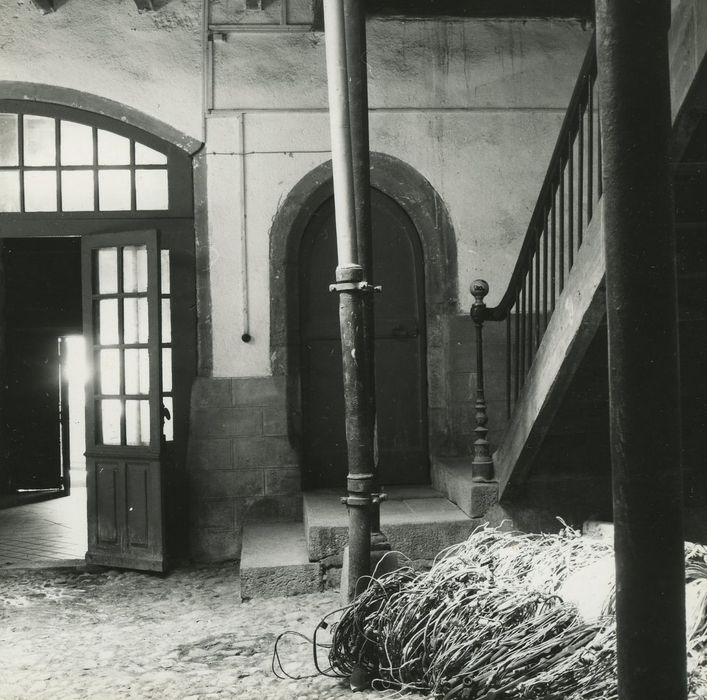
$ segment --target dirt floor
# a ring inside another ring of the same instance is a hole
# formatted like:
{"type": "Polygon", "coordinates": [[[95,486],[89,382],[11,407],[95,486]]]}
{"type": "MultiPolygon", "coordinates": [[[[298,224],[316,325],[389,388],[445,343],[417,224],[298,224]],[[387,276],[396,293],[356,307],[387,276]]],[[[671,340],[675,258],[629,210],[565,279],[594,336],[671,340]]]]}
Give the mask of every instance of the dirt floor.
{"type": "MultiPolygon", "coordinates": [[[[340,605],[337,592],[237,603],[237,577],[232,566],[171,572],[167,577],[129,572],[111,571],[88,573],[72,570],[3,571],[0,577],[0,700],[73,699],[109,700],[129,698],[190,699],[225,698],[302,700],[352,698],[363,700],[390,696],[384,693],[366,692],[353,695],[345,683],[320,676],[299,681],[277,680],[270,668],[275,637],[288,629],[311,635],[320,618],[340,605]]],[[[312,646],[294,637],[280,648],[284,667],[293,675],[313,674],[312,646]]]]}

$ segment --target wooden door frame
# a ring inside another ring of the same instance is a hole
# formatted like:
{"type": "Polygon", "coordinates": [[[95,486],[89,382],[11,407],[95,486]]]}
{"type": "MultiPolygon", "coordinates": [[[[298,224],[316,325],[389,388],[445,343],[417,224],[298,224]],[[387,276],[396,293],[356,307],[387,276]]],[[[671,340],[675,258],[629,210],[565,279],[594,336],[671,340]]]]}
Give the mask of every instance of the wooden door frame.
{"type": "MultiPolygon", "coordinates": [[[[445,451],[449,440],[449,386],[447,380],[450,362],[447,339],[449,320],[456,315],[458,306],[456,237],[445,204],[429,182],[406,162],[386,154],[371,152],[371,185],[396,202],[411,220],[420,240],[423,258],[425,299],[428,434],[430,458],[445,451]]],[[[299,257],[300,243],[306,227],[313,215],[326,200],[333,196],[331,161],[327,161],[306,174],[291,191],[276,214],[270,234],[270,350],[272,375],[286,377],[288,433],[294,446],[302,445],[302,423],[300,385],[300,338],[299,257]]]]}

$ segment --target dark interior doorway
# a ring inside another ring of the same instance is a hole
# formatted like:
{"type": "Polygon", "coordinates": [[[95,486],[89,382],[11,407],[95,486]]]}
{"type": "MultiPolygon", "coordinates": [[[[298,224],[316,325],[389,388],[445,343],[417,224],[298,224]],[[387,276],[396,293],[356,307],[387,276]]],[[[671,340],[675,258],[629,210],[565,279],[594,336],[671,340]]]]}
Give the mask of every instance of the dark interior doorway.
{"type": "MultiPolygon", "coordinates": [[[[383,286],[383,292],[375,298],[376,354],[376,388],[380,478],[383,485],[428,483],[429,474],[427,408],[425,300],[423,256],[418,234],[410,218],[393,199],[373,188],[372,199],[374,282],[383,286]]],[[[315,212],[305,230],[300,247],[300,309],[304,461],[303,476],[305,488],[345,487],[347,470],[341,354],[337,296],[328,291],[336,265],[336,242],[333,199],[329,199],[315,212]]]]}
{"type": "Polygon", "coordinates": [[[2,419],[5,447],[2,453],[3,484],[8,492],[50,490],[61,490],[68,493],[70,486],[70,433],[69,388],[66,362],[68,357],[67,336],[82,334],[80,238],[61,238],[3,239],[2,244],[2,265],[4,273],[4,345],[2,419]]]}

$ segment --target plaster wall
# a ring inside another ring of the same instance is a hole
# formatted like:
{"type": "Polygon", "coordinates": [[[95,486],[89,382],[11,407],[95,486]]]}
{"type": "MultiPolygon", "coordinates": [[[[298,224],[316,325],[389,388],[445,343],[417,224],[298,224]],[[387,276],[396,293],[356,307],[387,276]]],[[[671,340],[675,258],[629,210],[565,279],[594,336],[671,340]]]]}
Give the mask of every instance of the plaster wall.
{"type": "Polygon", "coordinates": [[[198,140],[203,140],[201,34],[202,0],[172,0],[158,12],[139,14],[133,0],[67,0],[55,12],[42,16],[30,0],[0,1],[0,97],[3,90],[3,81],[35,83],[73,89],[110,99],[147,114],[198,140]]]}
{"type": "MultiPolygon", "coordinates": [[[[110,7],[88,0],[68,0],[56,12],[42,16],[29,0],[0,4],[0,42],[4,48],[0,71],[0,90],[11,83],[38,83],[90,93],[142,112],[198,140],[206,139],[208,236],[213,362],[214,377],[270,375],[268,235],[279,204],[300,178],[329,157],[324,33],[233,33],[213,43],[211,116],[203,130],[202,0],[171,0],[156,12],[139,14],[132,0],[115,0],[110,7]],[[242,236],[246,237],[248,306],[244,313],[242,236]],[[245,312],[253,342],[246,344],[239,339],[246,328],[245,312]],[[245,213],[239,195],[245,171],[245,213]],[[245,140],[241,145],[241,119],[245,140]]],[[[449,209],[458,240],[459,310],[466,310],[471,302],[467,289],[470,280],[481,275],[491,282],[490,304],[500,298],[533,205],[590,33],[581,23],[572,21],[404,20],[371,19],[368,28],[372,149],[403,159],[429,180],[449,209]]]]}
{"type": "MultiPolygon", "coordinates": [[[[460,299],[455,300],[457,310],[465,311],[472,301],[467,287],[473,278],[484,277],[491,284],[490,305],[501,297],[525,230],[591,33],[580,23],[569,21],[412,21],[372,19],[368,24],[371,149],[405,160],[430,182],[447,206],[457,238],[460,299]]],[[[264,376],[270,374],[268,249],[270,228],[278,206],[294,185],[312,169],[331,157],[326,107],[326,79],[323,34],[266,35],[238,33],[214,45],[213,108],[206,132],[209,179],[214,376],[264,376]],[[249,331],[254,340],[246,345],[239,340],[245,328],[241,275],[242,204],[239,196],[242,172],[245,176],[245,222],[249,331]]]]}

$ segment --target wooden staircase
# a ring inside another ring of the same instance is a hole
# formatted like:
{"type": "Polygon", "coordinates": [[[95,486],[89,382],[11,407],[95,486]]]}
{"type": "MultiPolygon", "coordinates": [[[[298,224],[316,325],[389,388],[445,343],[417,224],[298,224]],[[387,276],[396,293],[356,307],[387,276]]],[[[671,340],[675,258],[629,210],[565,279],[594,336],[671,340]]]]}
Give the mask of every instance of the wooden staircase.
{"type": "MultiPolygon", "coordinates": [[[[527,508],[553,513],[579,525],[588,518],[610,520],[612,506],[609,437],[608,368],[604,274],[605,270],[600,135],[594,90],[596,67],[592,40],[509,285],[498,307],[475,310],[484,323],[504,323],[506,336],[506,386],[484,387],[483,362],[479,371],[477,413],[482,430],[477,432],[476,459],[487,451],[485,401],[487,391],[495,399],[505,396],[509,424],[492,460],[500,505],[511,513],[527,508]]],[[[684,122],[676,121],[676,138],[681,138],[681,162],[676,168],[675,188],[683,440],[683,464],[687,534],[697,541],[707,541],[707,368],[707,117],[698,121],[691,115],[692,138],[686,138],[684,122]]]]}

